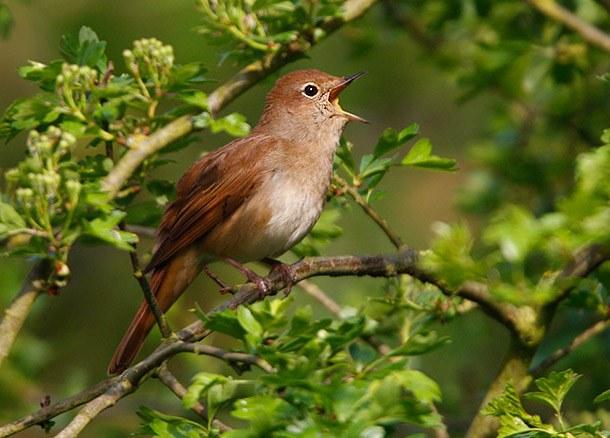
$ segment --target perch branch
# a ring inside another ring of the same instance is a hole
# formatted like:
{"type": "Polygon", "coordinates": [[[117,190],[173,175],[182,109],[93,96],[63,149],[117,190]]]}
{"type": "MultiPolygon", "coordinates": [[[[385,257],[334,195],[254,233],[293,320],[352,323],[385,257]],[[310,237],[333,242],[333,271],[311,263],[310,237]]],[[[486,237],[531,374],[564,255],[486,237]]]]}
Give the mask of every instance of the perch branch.
{"type": "MultiPolygon", "coordinates": [[[[85,426],[92,419],[91,414],[102,411],[133,391],[149,373],[170,357],[178,353],[187,351],[215,356],[224,360],[243,362],[257,366],[268,372],[273,371],[268,364],[253,356],[223,351],[214,347],[193,343],[204,338],[210,333],[201,321],[196,321],[177,333],[179,339],[163,343],[145,359],[129,368],[121,375],[101,382],[95,387],[63,401],[57,402],[34,413],[0,428],[0,437],[5,437],[55,417],[87,402],[82,415],[76,416],[68,431],[73,431],[85,426]]],[[[295,284],[305,279],[317,276],[360,276],[389,277],[410,273],[418,278],[422,276],[416,265],[418,256],[415,250],[406,250],[396,254],[371,256],[350,256],[306,258],[290,266],[295,284]]],[[[254,284],[248,283],[234,288],[234,294],[230,299],[213,309],[212,313],[231,308],[235,308],[242,304],[251,303],[264,298],[254,284]]],[[[286,280],[277,270],[264,279],[268,286],[266,296],[274,295],[287,286],[286,280]]]]}

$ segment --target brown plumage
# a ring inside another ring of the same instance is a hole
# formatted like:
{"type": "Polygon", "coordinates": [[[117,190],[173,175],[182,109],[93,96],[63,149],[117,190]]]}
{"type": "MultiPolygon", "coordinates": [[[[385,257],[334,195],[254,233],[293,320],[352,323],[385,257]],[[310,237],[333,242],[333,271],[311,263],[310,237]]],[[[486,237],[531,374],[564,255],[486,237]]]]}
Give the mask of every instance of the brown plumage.
{"type": "MultiPolygon", "coordinates": [[[[249,136],[235,140],[195,162],[178,182],[176,200],[167,207],[160,225],[154,254],[145,271],[152,273],[150,285],[162,311],[167,311],[208,262],[229,257],[244,263],[282,254],[303,238],[319,218],[332,173],[333,156],[342,131],[348,120],[364,120],[342,110],[338,104],[338,94],[359,75],[337,77],[315,70],[301,70],[286,75],[279,79],[267,96],[265,108],[260,120],[249,136]]],[[[145,301],[140,307],[116,350],[108,368],[110,375],[122,372],[134,359],[155,322],[145,301]]]]}

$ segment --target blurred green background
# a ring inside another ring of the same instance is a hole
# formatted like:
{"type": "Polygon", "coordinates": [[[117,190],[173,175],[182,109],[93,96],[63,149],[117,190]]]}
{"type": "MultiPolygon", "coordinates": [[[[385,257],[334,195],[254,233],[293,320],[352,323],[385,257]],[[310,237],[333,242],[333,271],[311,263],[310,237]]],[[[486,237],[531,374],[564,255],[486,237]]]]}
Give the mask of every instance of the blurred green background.
{"type": "MultiPolygon", "coordinates": [[[[465,148],[485,137],[482,116],[490,111],[495,102],[493,96],[483,96],[459,105],[457,101],[459,91],[451,77],[430,63],[425,52],[400,31],[379,25],[382,12],[376,7],[362,20],[345,28],[310,52],[310,57],[290,65],[281,72],[299,68],[316,68],[340,75],[364,70],[369,73],[342,96],[342,106],[372,121],[370,125],[350,125],[345,133],[355,144],[359,155],[371,150],[384,127],[401,128],[414,121],[421,126],[420,132],[431,139],[438,154],[459,159],[460,171],[448,174],[409,169],[395,170],[381,183],[387,194],[375,206],[409,246],[425,249],[432,235],[431,224],[437,221],[454,222],[462,218],[476,228],[476,219],[461,215],[452,202],[470,167],[465,148]],[[352,41],[370,33],[368,51],[357,51],[352,41]]],[[[72,281],[58,296],[39,298],[13,351],[10,364],[0,369],[0,422],[6,422],[35,409],[46,394],[56,401],[104,378],[107,363],[142,296],[132,277],[127,253],[105,247],[78,246],[71,254],[72,281]]],[[[107,54],[121,70],[121,52],[136,39],[153,36],[174,47],[177,62],[204,61],[209,69],[209,78],[221,83],[239,68],[231,63],[218,65],[218,48],[209,46],[194,30],[200,20],[192,1],[51,1],[8,1],[16,22],[8,39],[0,40],[0,110],[15,99],[35,92],[33,86],[17,76],[16,69],[30,60],[45,62],[59,57],[58,45],[61,35],[87,24],[108,42],[107,54]]],[[[453,343],[419,360],[418,365],[442,386],[444,399],[439,407],[451,430],[463,430],[468,424],[501,363],[508,339],[506,331],[476,310],[439,329],[450,336],[453,343]]],[[[170,413],[182,412],[179,404],[166,389],[151,379],[136,393],[106,412],[85,431],[83,436],[124,436],[137,428],[136,408],[143,404],[170,413]]],[[[608,384],[608,335],[584,346],[561,366],[587,372],[571,397],[577,408],[589,408],[588,402],[608,384]]],[[[326,255],[372,253],[392,250],[385,238],[355,207],[352,214],[343,215],[344,235],[325,249],[326,255]]],[[[198,303],[206,310],[222,299],[207,279],[200,277],[170,313],[170,321],[175,328],[194,319],[188,310],[198,303]]],[[[380,293],[376,279],[316,279],[338,302],[357,307],[366,296],[380,293]]],[[[4,307],[17,292],[30,264],[22,260],[1,258],[0,263],[0,307],[4,307]]],[[[177,178],[201,152],[223,145],[229,137],[202,134],[202,141],[171,156],[176,162],[162,170],[164,177],[177,178]]],[[[275,75],[241,96],[226,111],[242,112],[254,125],[262,108],[264,95],[272,85],[275,75]]],[[[219,362],[201,358],[185,357],[172,360],[170,366],[185,382],[194,367],[219,370],[219,362]]],[[[0,172],[10,168],[25,155],[22,136],[0,147],[0,172]]],[[[293,294],[295,305],[314,304],[295,287],[293,294]]],[[[235,281],[241,280],[225,267],[213,266],[216,271],[235,281]]],[[[570,327],[585,325],[575,314],[569,322],[570,327]]],[[[32,429],[19,436],[39,436],[44,432],[32,429]]],[[[150,249],[150,242],[142,243],[141,252],[150,249]]],[[[159,339],[156,333],[149,339],[149,346],[159,339]]],[[[211,343],[221,343],[223,339],[212,337],[211,343]]],[[[66,422],[67,416],[61,416],[57,423],[66,422]]],[[[563,344],[559,333],[556,344],[563,344]]]]}

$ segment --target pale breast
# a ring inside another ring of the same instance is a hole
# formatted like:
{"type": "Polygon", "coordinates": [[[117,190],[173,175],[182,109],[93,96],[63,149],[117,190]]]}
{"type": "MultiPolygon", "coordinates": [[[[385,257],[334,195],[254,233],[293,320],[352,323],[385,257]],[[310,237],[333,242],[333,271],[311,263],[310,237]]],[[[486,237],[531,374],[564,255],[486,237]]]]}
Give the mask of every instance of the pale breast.
{"type": "Polygon", "coordinates": [[[267,201],[270,211],[270,217],[265,229],[266,246],[270,256],[275,256],[284,252],[296,244],[308,233],[320,216],[323,206],[327,185],[322,186],[318,185],[311,187],[309,182],[305,188],[303,182],[277,174],[270,178],[269,183],[274,189],[267,191],[269,195],[267,201]]]}
{"type": "Polygon", "coordinates": [[[275,172],[262,184],[260,188],[223,226],[213,230],[204,242],[204,247],[207,252],[223,257],[230,257],[242,262],[260,260],[266,257],[275,257],[285,252],[301,240],[313,226],[321,214],[328,185],[322,182],[314,185],[309,182],[306,189],[300,180],[275,172]]]}

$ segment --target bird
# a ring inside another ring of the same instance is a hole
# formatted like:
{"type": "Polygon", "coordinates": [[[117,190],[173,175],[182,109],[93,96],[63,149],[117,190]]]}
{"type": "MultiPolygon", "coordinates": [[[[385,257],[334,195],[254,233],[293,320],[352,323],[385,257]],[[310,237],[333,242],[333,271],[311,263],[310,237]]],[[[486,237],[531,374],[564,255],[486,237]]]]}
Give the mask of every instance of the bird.
{"type": "MultiPolygon", "coordinates": [[[[165,313],[190,284],[210,262],[225,260],[238,267],[244,263],[277,257],[291,248],[306,236],[320,216],[332,178],[334,156],[344,129],[349,121],[368,122],[361,117],[344,110],[339,104],[339,94],[365,72],[344,76],[335,76],[313,68],[288,73],[279,78],[266,97],[263,112],[258,122],[246,137],[236,139],[205,155],[193,164],[178,181],[175,200],[167,206],[158,229],[152,257],[144,272],[150,274],[150,287],[161,310],[165,313]]],[[[147,303],[142,302],[109,363],[108,374],[120,374],[132,363],[156,321],[147,303]]],[[[245,268],[241,270],[251,279],[253,272],[245,268]]]]}

